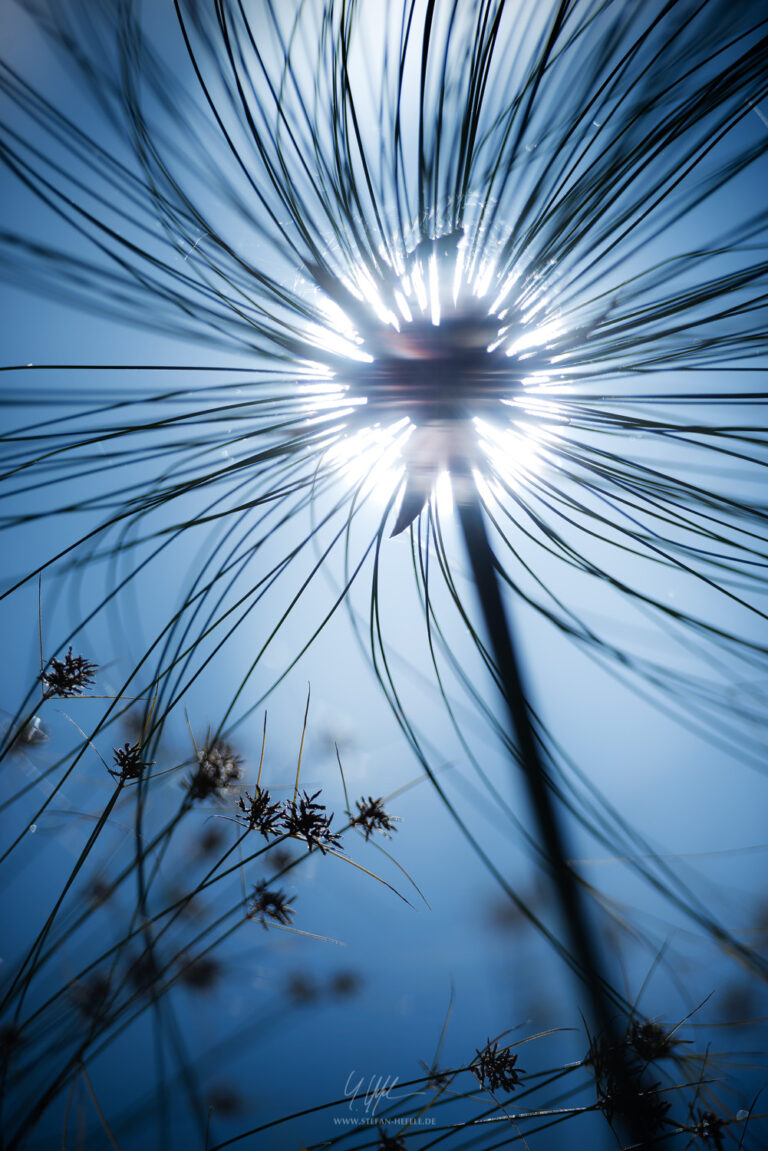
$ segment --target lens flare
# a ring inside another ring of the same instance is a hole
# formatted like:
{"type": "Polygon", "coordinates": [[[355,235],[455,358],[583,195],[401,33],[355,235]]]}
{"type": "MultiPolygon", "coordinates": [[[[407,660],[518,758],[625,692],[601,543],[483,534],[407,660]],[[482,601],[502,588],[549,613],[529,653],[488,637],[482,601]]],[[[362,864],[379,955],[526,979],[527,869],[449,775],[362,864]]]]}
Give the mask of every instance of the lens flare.
{"type": "Polygon", "coordinates": [[[462,232],[421,242],[413,251],[386,265],[376,281],[366,268],[356,277],[327,282],[318,309],[327,323],[305,329],[328,390],[317,399],[344,416],[347,434],[327,455],[346,477],[385,503],[404,480],[395,532],[411,524],[431,498],[442,514],[449,515],[473,470],[501,477],[515,486],[544,464],[546,428],[565,419],[551,393],[561,385],[545,372],[554,349],[568,347],[568,330],[549,298],[517,272],[502,278],[492,258],[473,264],[467,253],[462,232]]]}

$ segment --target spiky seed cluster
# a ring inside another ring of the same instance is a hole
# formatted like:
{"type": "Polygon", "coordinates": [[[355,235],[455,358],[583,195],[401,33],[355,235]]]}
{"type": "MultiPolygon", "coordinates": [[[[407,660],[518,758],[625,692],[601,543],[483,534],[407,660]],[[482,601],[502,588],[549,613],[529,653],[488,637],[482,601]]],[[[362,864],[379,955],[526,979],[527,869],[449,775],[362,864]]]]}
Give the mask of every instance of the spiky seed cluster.
{"type": "Polygon", "coordinates": [[[629,1044],[636,1054],[645,1062],[653,1062],[670,1056],[673,1052],[676,1042],[666,1030],[659,1024],[652,1021],[645,1021],[641,1023],[634,1022],[629,1030],[628,1040],[629,1044]]]}
{"type": "Polygon", "coordinates": [[[183,968],[179,977],[188,988],[196,992],[204,993],[212,990],[220,979],[222,975],[222,966],[216,959],[209,955],[204,954],[194,959],[183,968]]]}
{"type": "Polygon", "coordinates": [[[518,1084],[525,1069],[517,1067],[518,1054],[510,1052],[509,1047],[498,1050],[498,1041],[493,1042],[489,1039],[484,1049],[476,1051],[477,1059],[471,1069],[481,1086],[493,1092],[499,1090],[512,1091],[518,1084]]]}
{"type": "Polygon", "coordinates": [[[678,1043],[659,1023],[647,1021],[633,1022],[626,1032],[621,1045],[610,1046],[603,1038],[598,1037],[591,1042],[585,1061],[594,1071],[598,1107],[610,1123],[615,1116],[628,1121],[638,1130],[644,1130],[649,1139],[658,1135],[665,1123],[670,1104],[660,1094],[660,1083],[647,1080],[645,1073],[648,1064],[670,1057],[678,1043]]]}
{"type": "Polygon", "coordinates": [[[95,971],[91,976],[76,983],[71,988],[70,995],[73,1002],[82,1015],[89,1020],[98,1020],[105,1012],[110,991],[110,981],[108,975],[95,971]]]}
{"type": "Polygon", "coordinates": [[[113,748],[113,755],[115,768],[110,770],[112,775],[118,778],[123,782],[138,780],[142,775],[146,768],[152,766],[152,762],[144,759],[142,755],[142,747],[140,742],[131,744],[126,742],[123,748],[113,748]]]}
{"type": "Polygon", "coordinates": [[[324,854],[327,849],[341,849],[340,835],[331,831],[331,822],[334,814],[325,815],[326,806],[315,802],[320,794],[319,790],[310,796],[305,791],[285,804],[283,818],[283,827],[288,834],[303,839],[306,843],[309,851],[316,847],[324,854]]]}
{"type": "Polygon", "coordinates": [[[84,894],[89,903],[94,907],[98,907],[107,901],[113,893],[114,888],[101,876],[95,876],[89,883],[84,894]]]}
{"type": "Polygon", "coordinates": [[[697,1138],[711,1145],[717,1151],[723,1151],[723,1137],[722,1133],[726,1125],[724,1120],[711,1111],[699,1109],[695,1116],[692,1116],[693,1124],[688,1130],[697,1138]]]}
{"type": "Polygon", "coordinates": [[[188,797],[190,801],[205,800],[212,797],[219,800],[223,792],[237,784],[242,777],[243,759],[226,741],[209,738],[197,755],[198,765],[188,781],[188,797]]]}
{"type": "Polygon", "coordinates": [[[369,796],[367,801],[363,798],[356,801],[357,813],[353,815],[349,813],[351,826],[358,827],[364,832],[366,842],[375,831],[381,831],[388,839],[396,829],[393,818],[386,811],[383,806],[383,799],[369,796]]]}
{"type": "Polygon", "coordinates": [[[406,1151],[406,1143],[401,1137],[388,1134],[385,1129],[379,1126],[378,1130],[379,1138],[378,1147],[379,1151],[406,1151]]]}
{"type": "Polygon", "coordinates": [[[313,976],[300,972],[294,972],[289,977],[286,987],[286,993],[295,1004],[307,1004],[316,1001],[320,994],[320,990],[313,976]]]}
{"type": "Polygon", "coordinates": [[[331,977],[329,985],[329,990],[332,995],[339,998],[346,998],[351,996],[358,992],[361,986],[363,979],[358,972],[351,970],[343,970],[337,972],[331,977]]]}
{"type": "Polygon", "coordinates": [[[635,1129],[644,1131],[648,1137],[658,1135],[664,1126],[670,1106],[669,1102],[661,1097],[659,1081],[647,1084],[639,1078],[635,1079],[631,1076],[620,1082],[618,1078],[610,1074],[598,1082],[597,1105],[610,1124],[615,1117],[625,1120],[635,1129]]]}
{"type": "Polygon", "coordinates": [[[136,991],[146,993],[150,991],[157,982],[161,974],[161,968],[153,949],[148,948],[142,952],[132,957],[127,972],[127,980],[136,991]]]}
{"type": "Polygon", "coordinates": [[[246,790],[244,796],[239,797],[237,818],[247,826],[248,830],[258,830],[266,838],[280,833],[283,821],[283,811],[282,804],[278,802],[272,803],[269,791],[257,786],[252,797],[246,790]]]}
{"type": "Polygon", "coordinates": [[[294,861],[295,857],[290,851],[279,845],[274,845],[270,852],[270,861],[275,873],[282,872],[294,861]]]}
{"type": "Polygon", "coordinates": [[[5,1064],[24,1042],[24,1037],[22,1028],[15,1023],[9,1021],[0,1025],[0,1065],[5,1064]]]}
{"type": "Polygon", "coordinates": [[[207,1104],[210,1109],[221,1117],[226,1116],[234,1117],[242,1113],[246,1109],[247,1105],[245,1098],[233,1087],[226,1083],[220,1083],[213,1086],[207,1094],[207,1104]]]}
{"type": "Polygon", "coordinates": [[[611,1124],[615,1116],[629,1122],[634,1129],[645,1132],[648,1138],[655,1137],[663,1127],[670,1105],[659,1093],[660,1083],[648,1081],[644,1074],[644,1066],[628,1057],[628,1049],[638,1055],[644,1064],[650,1061],[634,1047],[633,1037],[638,1034],[640,1043],[647,1051],[659,1049],[659,1035],[664,1036],[663,1029],[653,1023],[630,1028],[621,1046],[611,1046],[602,1036],[592,1040],[584,1063],[593,1068],[596,1090],[596,1104],[611,1124]]]}
{"type": "Polygon", "coordinates": [[[425,1064],[422,1064],[428,1072],[427,1085],[430,1090],[437,1092],[443,1092],[450,1086],[455,1076],[453,1072],[441,1070],[435,1067],[427,1068],[425,1064]]]}
{"type": "Polygon", "coordinates": [[[88,660],[81,655],[72,656],[71,644],[63,660],[52,658],[40,678],[43,685],[45,697],[73,698],[80,695],[93,684],[98,665],[88,660]]]}
{"type": "Polygon", "coordinates": [[[285,892],[279,889],[270,890],[265,881],[261,881],[255,886],[253,897],[248,909],[248,917],[257,919],[265,929],[269,926],[266,920],[270,919],[282,925],[289,925],[294,912],[291,905],[296,898],[287,896],[285,892]]]}
{"type": "Polygon", "coordinates": [[[199,856],[203,858],[219,852],[222,848],[226,837],[223,829],[215,824],[211,824],[202,831],[196,843],[196,851],[199,856]]]}
{"type": "MultiPolygon", "coordinates": [[[[246,826],[247,830],[258,830],[267,838],[271,835],[283,834],[302,839],[307,845],[309,852],[316,846],[324,854],[327,849],[341,849],[341,836],[331,830],[332,813],[327,816],[325,805],[315,802],[320,794],[319,790],[310,796],[306,791],[283,803],[271,801],[269,790],[257,787],[253,795],[247,792],[239,798],[236,818],[246,826]]],[[[390,818],[381,810],[385,819],[390,818]]]]}

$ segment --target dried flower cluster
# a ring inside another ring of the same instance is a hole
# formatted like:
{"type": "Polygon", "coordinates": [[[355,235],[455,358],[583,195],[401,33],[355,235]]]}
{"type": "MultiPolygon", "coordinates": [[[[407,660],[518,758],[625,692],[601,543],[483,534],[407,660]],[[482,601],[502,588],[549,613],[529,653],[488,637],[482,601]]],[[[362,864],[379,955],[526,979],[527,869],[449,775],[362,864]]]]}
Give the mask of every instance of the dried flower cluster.
{"type": "Polygon", "coordinates": [[[123,782],[131,781],[140,779],[144,771],[152,765],[151,761],[145,760],[142,755],[142,746],[140,742],[131,744],[127,742],[122,748],[114,748],[113,753],[115,768],[110,770],[112,775],[118,778],[123,782]]]}
{"type": "Polygon", "coordinates": [[[610,1124],[616,1119],[629,1125],[633,1130],[644,1132],[648,1138],[654,1138],[662,1131],[671,1104],[661,1096],[659,1082],[651,1082],[644,1074],[646,1064],[652,1061],[647,1054],[655,1051],[654,1058],[661,1058],[672,1049],[661,1042],[667,1036],[660,1026],[651,1022],[632,1025],[620,1047],[612,1047],[602,1038],[593,1039],[584,1063],[592,1067],[595,1078],[596,1094],[596,1105],[610,1124]],[[639,1055],[640,1062],[631,1058],[639,1055]],[[645,1052],[643,1055],[635,1044],[645,1052]]]}
{"type": "Polygon", "coordinates": [[[363,798],[356,801],[357,814],[348,813],[351,825],[364,831],[366,842],[375,831],[381,831],[388,839],[396,829],[393,818],[386,811],[383,806],[383,799],[369,796],[367,801],[363,798]]]}
{"type": "Polygon", "coordinates": [[[317,846],[323,854],[328,849],[341,849],[340,835],[330,829],[334,813],[327,814],[325,805],[316,803],[320,790],[311,795],[305,791],[282,803],[272,801],[268,790],[257,786],[253,795],[247,792],[239,798],[237,817],[249,830],[259,830],[266,839],[271,835],[283,834],[304,840],[310,851],[317,846]]]}
{"type": "Polygon", "coordinates": [[[483,1050],[477,1050],[477,1060],[472,1064],[471,1069],[481,1086],[493,1092],[500,1090],[511,1091],[517,1086],[525,1069],[517,1067],[518,1055],[506,1047],[499,1050],[497,1041],[493,1042],[489,1039],[483,1050]]]}
{"type": "Polygon", "coordinates": [[[197,752],[197,767],[188,781],[188,797],[190,801],[201,801],[211,798],[220,799],[225,791],[239,783],[242,777],[243,759],[226,741],[218,739],[212,740],[208,737],[203,748],[197,752]]]}
{"type": "Polygon", "coordinates": [[[238,803],[239,812],[236,817],[247,825],[248,830],[258,830],[266,839],[271,835],[277,835],[281,831],[283,819],[282,810],[282,804],[278,802],[272,803],[269,791],[257,786],[252,797],[247,791],[240,797],[238,803]]]}
{"type": "Polygon", "coordinates": [[[660,1096],[660,1083],[656,1082],[646,1085],[639,1082],[621,1085],[616,1078],[609,1076],[599,1083],[597,1105],[610,1124],[616,1118],[631,1125],[633,1129],[645,1131],[649,1137],[658,1136],[663,1130],[670,1107],[670,1102],[660,1096]]]}
{"type": "Polygon", "coordinates": [[[221,979],[223,972],[221,963],[211,955],[203,954],[189,961],[181,971],[179,977],[186,987],[195,992],[204,993],[211,991],[221,979]]]}
{"type": "Polygon", "coordinates": [[[406,1151],[406,1144],[404,1140],[398,1136],[394,1135],[389,1135],[385,1129],[379,1126],[378,1131],[379,1138],[378,1147],[379,1151],[406,1151]]]}
{"type": "Polygon", "coordinates": [[[441,1070],[436,1067],[428,1067],[423,1062],[422,1065],[427,1072],[427,1085],[430,1090],[440,1093],[444,1092],[451,1084],[455,1077],[455,1073],[447,1070],[441,1070]]]}
{"type": "Polygon", "coordinates": [[[668,1057],[673,1053],[676,1043],[671,1034],[664,1029],[660,1024],[652,1021],[644,1021],[640,1023],[634,1021],[629,1031],[628,1040],[629,1044],[634,1051],[643,1061],[650,1063],[668,1057]]]}
{"type": "Polygon", "coordinates": [[[296,897],[289,897],[280,889],[270,890],[265,881],[261,881],[255,886],[253,896],[247,912],[249,918],[257,919],[264,928],[268,927],[268,918],[284,926],[290,924],[294,911],[291,905],[296,897]]]}
{"type": "Polygon", "coordinates": [[[341,850],[341,842],[339,834],[331,831],[332,814],[326,816],[326,806],[315,802],[320,794],[319,790],[310,796],[304,791],[284,805],[283,826],[287,834],[302,839],[306,842],[309,852],[316,846],[324,855],[327,849],[341,850]]]}
{"type": "Polygon", "coordinates": [[[724,1120],[711,1111],[699,1109],[693,1117],[693,1126],[688,1129],[695,1137],[714,1147],[718,1151],[723,1151],[723,1131],[726,1125],[724,1120]]]}
{"type": "Polygon", "coordinates": [[[342,970],[335,973],[331,978],[329,984],[329,990],[332,995],[337,998],[344,999],[355,995],[360,989],[363,980],[361,976],[358,972],[351,970],[342,970]]]}
{"type": "Polygon", "coordinates": [[[161,968],[153,948],[149,947],[133,957],[128,968],[127,977],[129,983],[136,991],[146,993],[154,989],[161,974],[161,968]]]}
{"type": "Polygon", "coordinates": [[[24,1043],[23,1029],[13,1022],[6,1022],[0,1025],[0,1067],[6,1064],[11,1055],[24,1043]]]}
{"type": "Polygon", "coordinates": [[[83,1017],[91,1021],[100,1020],[104,1016],[106,1009],[111,987],[109,978],[105,973],[95,972],[87,977],[74,983],[70,990],[70,998],[83,1017]]]}
{"type": "Polygon", "coordinates": [[[62,698],[71,698],[79,696],[93,684],[98,665],[88,660],[81,655],[72,656],[71,644],[63,660],[53,657],[40,677],[43,686],[45,698],[57,697],[62,698]]]}

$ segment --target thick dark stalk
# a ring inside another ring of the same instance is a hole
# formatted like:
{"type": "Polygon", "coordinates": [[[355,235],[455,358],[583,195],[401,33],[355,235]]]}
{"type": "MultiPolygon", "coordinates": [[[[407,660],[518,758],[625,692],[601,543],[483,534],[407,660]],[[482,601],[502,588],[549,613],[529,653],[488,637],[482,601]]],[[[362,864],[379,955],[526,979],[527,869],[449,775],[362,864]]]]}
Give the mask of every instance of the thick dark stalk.
{"type": "Polygon", "coordinates": [[[604,974],[597,944],[590,928],[583,892],[567,860],[566,839],[531,717],[509,621],[502,598],[496,560],[488,534],[480,499],[475,491],[474,497],[457,502],[458,516],[493,657],[507,709],[522,771],[572,952],[588,995],[589,1014],[596,1035],[602,1039],[615,1090],[623,1105],[618,1106],[633,1142],[645,1143],[650,1134],[637,1096],[642,1087],[629,1068],[625,1042],[611,1006],[611,987],[604,974]]]}

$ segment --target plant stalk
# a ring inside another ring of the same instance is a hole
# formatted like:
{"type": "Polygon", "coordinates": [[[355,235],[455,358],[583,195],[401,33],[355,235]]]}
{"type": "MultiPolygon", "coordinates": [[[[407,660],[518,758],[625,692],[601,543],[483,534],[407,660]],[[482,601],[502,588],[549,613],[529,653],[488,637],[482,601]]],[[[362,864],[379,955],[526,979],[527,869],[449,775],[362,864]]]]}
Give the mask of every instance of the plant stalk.
{"type": "MultiPolygon", "coordinates": [[[[457,512],[471,568],[490,647],[518,752],[518,756],[573,956],[587,992],[591,1021],[596,1035],[602,1038],[617,1092],[625,1102],[638,1095],[638,1077],[630,1073],[626,1042],[616,1020],[612,988],[604,974],[597,943],[589,926],[584,894],[568,861],[566,838],[528,704],[521,670],[507,614],[502,598],[497,562],[488,534],[480,498],[476,490],[469,500],[457,501],[457,512]]],[[[643,1107],[636,1104],[624,1110],[623,1118],[633,1142],[645,1143],[650,1134],[648,1123],[643,1118],[643,1107]]]]}

